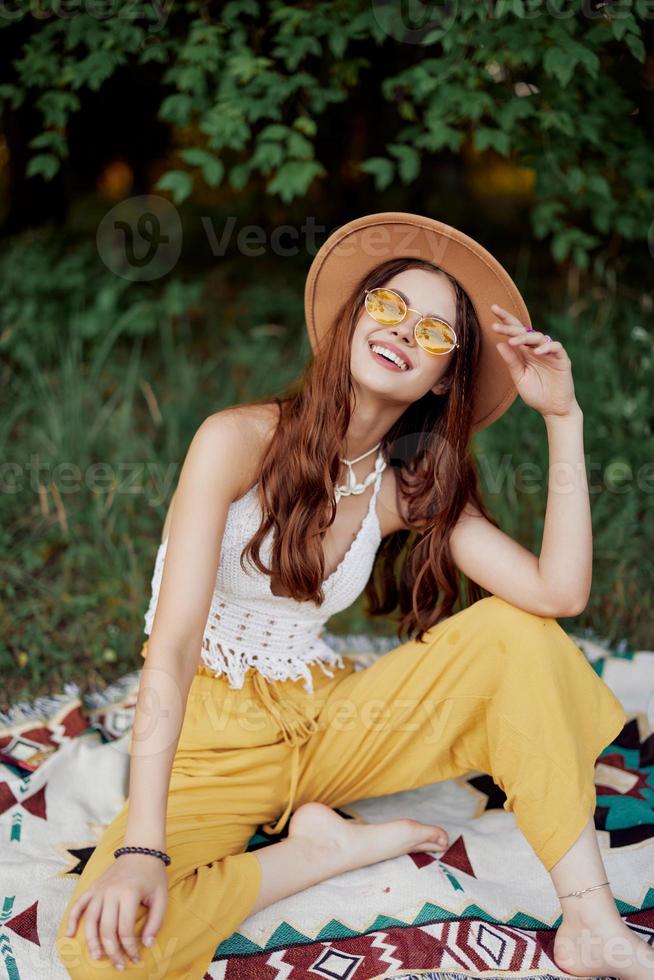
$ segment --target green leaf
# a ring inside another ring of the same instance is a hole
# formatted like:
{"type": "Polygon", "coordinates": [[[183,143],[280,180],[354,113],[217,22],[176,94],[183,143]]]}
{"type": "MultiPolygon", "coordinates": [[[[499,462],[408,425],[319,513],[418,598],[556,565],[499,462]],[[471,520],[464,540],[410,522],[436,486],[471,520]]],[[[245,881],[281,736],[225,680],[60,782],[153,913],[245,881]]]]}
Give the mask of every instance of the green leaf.
{"type": "Polygon", "coordinates": [[[250,158],[250,170],[257,167],[264,173],[268,173],[282,165],[286,157],[283,145],[279,143],[271,141],[263,141],[259,140],[250,158]]]}
{"type": "Polygon", "coordinates": [[[543,130],[552,130],[563,133],[564,135],[573,136],[575,132],[575,123],[570,115],[566,112],[562,110],[543,110],[540,115],[541,123],[543,130]]]}
{"type": "Polygon", "coordinates": [[[420,159],[419,155],[413,146],[398,144],[391,144],[388,148],[390,153],[398,159],[398,166],[400,178],[405,185],[415,180],[420,171],[420,159]]]}
{"type": "Polygon", "coordinates": [[[223,101],[214,104],[204,116],[200,124],[200,130],[209,137],[209,146],[213,149],[229,148],[236,150],[242,150],[251,136],[251,129],[244,117],[242,107],[231,101],[223,101]]]}
{"type": "Polygon", "coordinates": [[[532,95],[512,98],[499,109],[496,119],[500,129],[509,131],[518,123],[535,114],[536,110],[536,104],[532,95]]]}
{"type": "Polygon", "coordinates": [[[146,44],[139,53],[138,59],[140,64],[145,64],[149,62],[162,63],[168,62],[170,55],[167,45],[159,42],[154,44],[146,44]]]}
{"type": "Polygon", "coordinates": [[[572,252],[575,263],[580,269],[587,269],[589,264],[589,253],[581,246],[575,246],[572,252]]]}
{"type": "Polygon", "coordinates": [[[576,60],[569,52],[557,47],[554,47],[547,50],[543,59],[543,67],[546,73],[556,78],[564,88],[571,79],[576,60]]]}
{"type": "Polygon", "coordinates": [[[507,15],[512,15],[515,17],[524,17],[524,6],[521,0],[496,0],[493,10],[493,17],[498,20],[507,17],[507,15]]]}
{"type": "Polygon", "coordinates": [[[630,33],[626,35],[625,42],[632,55],[640,62],[645,62],[646,58],[646,51],[644,43],[639,36],[630,33]]]}
{"type": "Polygon", "coordinates": [[[51,149],[61,157],[66,157],[68,148],[65,137],[59,132],[55,130],[46,130],[31,139],[28,145],[35,149],[51,149]]]}
{"type": "Polygon", "coordinates": [[[314,120],[307,116],[298,116],[293,124],[293,127],[308,136],[314,136],[317,131],[317,126],[314,120]]]}
{"type": "Polygon", "coordinates": [[[419,118],[414,104],[406,100],[404,100],[399,103],[398,109],[401,118],[410,122],[414,122],[419,118]]]}
{"type": "Polygon", "coordinates": [[[78,110],[80,106],[80,99],[76,94],[65,90],[59,91],[46,91],[38,98],[37,105],[43,116],[46,125],[57,126],[66,126],[69,114],[78,110]]]}
{"type": "Polygon", "coordinates": [[[606,178],[599,174],[592,174],[587,177],[586,184],[588,189],[608,200],[612,200],[612,195],[611,188],[606,178]]]}
{"type": "Polygon", "coordinates": [[[292,130],[288,135],[287,146],[289,156],[300,159],[313,159],[314,155],[314,149],[312,143],[301,134],[292,130]]]}
{"type": "Polygon", "coordinates": [[[289,161],[281,167],[275,176],[267,186],[267,194],[278,193],[283,201],[287,203],[297,196],[305,195],[309,186],[315,177],[326,174],[324,167],[316,161],[289,161]]]}
{"type": "Polygon", "coordinates": [[[220,14],[220,19],[222,23],[229,25],[230,28],[235,28],[243,20],[246,15],[253,17],[259,16],[259,4],[254,0],[232,0],[222,7],[220,14]]]}
{"type": "Polygon", "coordinates": [[[617,40],[621,40],[627,32],[638,33],[638,27],[637,23],[633,17],[623,10],[618,12],[618,16],[608,18],[614,36],[617,40]]]}
{"type": "Polygon", "coordinates": [[[328,42],[330,50],[334,57],[339,59],[343,57],[347,48],[348,36],[344,31],[332,30],[328,36],[328,42]]]}
{"type": "Polygon", "coordinates": [[[429,122],[428,128],[427,132],[416,140],[416,144],[431,151],[436,151],[446,147],[454,151],[458,148],[463,138],[463,134],[441,120],[434,120],[429,122]]]}
{"type": "Polygon", "coordinates": [[[118,63],[119,59],[115,53],[101,50],[92,51],[88,56],[78,63],[77,69],[73,83],[73,88],[77,89],[86,84],[92,91],[97,91],[105,80],[110,77],[118,63]]]}
{"type": "Polygon", "coordinates": [[[202,174],[207,184],[212,187],[219,185],[224,175],[224,165],[220,159],[210,156],[202,166],[202,174]]]}
{"type": "Polygon", "coordinates": [[[474,131],[473,141],[475,148],[481,152],[490,148],[494,149],[503,156],[509,155],[510,149],[509,134],[498,129],[491,129],[487,127],[480,127],[474,131]]]}
{"type": "Polygon", "coordinates": [[[185,171],[175,170],[169,170],[160,177],[155,186],[157,189],[170,191],[175,203],[179,204],[189,197],[193,189],[193,180],[191,174],[185,171]]]}
{"type": "Polygon", "coordinates": [[[259,57],[255,56],[253,52],[248,49],[230,56],[228,65],[229,73],[242,85],[246,85],[250,83],[274,63],[270,58],[261,56],[259,57]]]}
{"type": "Polygon", "coordinates": [[[581,64],[585,67],[589,75],[593,78],[597,78],[600,67],[600,61],[596,53],[584,45],[579,44],[575,44],[572,49],[577,60],[581,64]]]}
{"type": "Polygon", "coordinates": [[[440,41],[446,35],[447,31],[439,27],[428,32],[422,40],[421,42],[423,46],[429,46],[434,45],[440,41]]]}
{"type": "Polygon", "coordinates": [[[185,93],[175,93],[165,98],[159,108],[159,117],[163,120],[179,126],[184,126],[188,124],[191,114],[193,105],[193,101],[191,96],[185,93]]]}
{"type": "Polygon", "coordinates": [[[565,212],[565,204],[560,200],[543,200],[533,207],[531,218],[535,236],[539,239],[542,239],[556,229],[560,228],[560,222],[557,216],[565,212]]]}
{"type": "Polygon", "coordinates": [[[552,240],[552,253],[555,258],[560,261],[566,257],[574,250],[575,261],[579,262],[579,257],[582,253],[597,245],[600,241],[596,236],[590,235],[577,228],[566,228],[557,233],[552,240]]]}
{"type": "Polygon", "coordinates": [[[289,127],[281,124],[272,124],[265,127],[259,134],[259,140],[274,140],[279,141],[287,138],[289,131],[289,127]]]}
{"type": "Polygon", "coordinates": [[[178,88],[183,92],[189,93],[196,98],[200,97],[205,91],[205,74],[203,68],[193,65],[186,65],[176,70],[176,83],[178,88]]]}
{"type": "Polygon", "coordinates": [[[0,85],[0,106],[2,101],[11,99],[13,109],[18,109],[23,102],[25,97],[24,91],[11,84],[8,83],[0,85]]]}
{"type": "Polygon", "coordinates": [[[231,188],[238,191],[243,189],[246,185],[250,175],[251,167],[249,163],[244,163],[233,166],[229,173],[228,182],[231,188]]]}
{"type": "Polygon", "coordinates": [[[39,175],[43,176],[46,181],[50,181],[59,170],[60,164],[58,158],[49,154],[38,154],[30,159],[26,169],[26,176],[29,177],[39,175]]]}
{"type": "Polygon", "coordinates": [[[217,186],[220,182],[224,173],[224,166],[221,160],[211,153],[203,148],[193,147],[182,150],[180,155],[185,162],[201,169],[204,179],[209,186],[217,186]]]}
{"type": "Polygon", "coordinates": [[[381,157],[373,157],[359,163],[359,169],[363,172],[372,175],[375,179],[375,188],[378,190],[385,190],[392,182],[395,175],[395,166],[392,161],[381,157]]]}

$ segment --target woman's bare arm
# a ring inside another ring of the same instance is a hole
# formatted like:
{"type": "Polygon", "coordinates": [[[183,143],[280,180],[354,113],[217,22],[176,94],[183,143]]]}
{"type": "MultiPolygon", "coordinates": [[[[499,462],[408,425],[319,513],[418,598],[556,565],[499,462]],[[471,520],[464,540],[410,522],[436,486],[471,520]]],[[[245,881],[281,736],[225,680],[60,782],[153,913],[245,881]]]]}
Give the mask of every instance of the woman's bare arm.
{"type": "Polygon", "coordinates": [[[140,682],[130,748],[129,806],[124,844],[165,848],[166,810],[171,768],[182,725],[189,688],[198,665],[202,639],[214,588],[228,506],[248,488],[258,455],[259,438],[243,413],[233,408],[206,418],[193,437],[180,475],[173,508],[169,515],[168,545],[156,611],[140,682]]]}
{"type": "Polygon", "coordinates": [[[450,537],[452,555],[457,567],[486,590],[526,610],[540,615],[557,617],[578,615],[588,602],[592,573],[592,527],[583,442],[583,413],[577,404],[568,415],[545,418],[550,453],[548,492],[542,544],[539,557],[485,519],[471,503],[467,505],[450,537]]]}
{"type": "MultiPolygon", "coordinates": [[[[253,483],[260,468],[261,435],[266,429],[262,412],[252,412],[249,406],[238,406],[207,418],[194,435],[181,472],[174,505],[166,517],[168,546],[157,606],[139,689],[131,742],[130,788],[124,843],[165,849],[167,801],[172,764],[178,743],[189,690],[197,665],[214,587],[228,506],[253,483]]],[[[126,854],[110,865],[72,905],[65,935],[74,936],[84,915],[84,933],[90,954],[97,959],[107,954],[116,969],[124,969],[126,956],[139,961],[139,943],[134,933],[135,917],[141,903],[150,908],[140,940],[150,947],[162,925],[168,898],[168,880],[162,863],[148,855],[126,854]]]]}

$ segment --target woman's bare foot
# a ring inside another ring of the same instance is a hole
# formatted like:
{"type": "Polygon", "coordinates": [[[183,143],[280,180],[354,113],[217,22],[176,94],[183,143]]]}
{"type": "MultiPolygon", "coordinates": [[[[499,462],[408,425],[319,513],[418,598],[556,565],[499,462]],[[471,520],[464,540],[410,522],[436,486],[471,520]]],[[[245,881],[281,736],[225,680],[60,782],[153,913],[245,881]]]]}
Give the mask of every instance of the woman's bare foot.
{"type": "Polygon", "coordinates": [[[563,920],[555,936],[553,952],[556,965],[573,976],[584,977],[610,976],[624,980],[652,980],[654,976],[654,950],[638,937],[618,915],[608,920],[589,923],[575,917],[574,921],[563,920]]]}
{"type": "Polygon", "coordinates": [[[448,833],[440,826],[428,825],[412,819],[403,819],[377,824],[360,824],[342,817],[329,807],[318,802],[310,802],[299,807],[290,819],[288,836],[292,840],[310,840],[315,849],[317,858],[327,862],[330,868],[330,876],[414,851],[433,851],[444,850],[448,844],[448,833]]]}
{"type": "Polygon", "coordinates": [[[259,890],[250,914],[255,913],[273,903],[341,873],[415,851],[438,851],[448,847],[448,835],[443,828],[410,819],[401,819],[379,824],[362,824],[343,818],[329,807],[317,802],[310,802],[300,806],[292,816],[288,826],[288,835],[285,839],[252,852],[261,867],[259,890]]]}

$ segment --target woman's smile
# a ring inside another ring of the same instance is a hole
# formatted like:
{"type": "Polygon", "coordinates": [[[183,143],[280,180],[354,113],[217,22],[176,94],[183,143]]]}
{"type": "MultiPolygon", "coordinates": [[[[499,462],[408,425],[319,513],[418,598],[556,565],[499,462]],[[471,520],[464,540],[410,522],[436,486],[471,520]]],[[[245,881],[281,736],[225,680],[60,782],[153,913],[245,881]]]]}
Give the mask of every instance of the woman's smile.
{"type": "Polygon", "coordinates": [[[411,369],[411,367],[407,357],[399,354],[388,344],[381,342],[370,341],[368,345],[371,356],[388,370],[405,372],[411,369]],[[399,361],[401,361],[403,366],[400,366],[399,361]],[[380,353],[383,349],[384,353],[380,353]]]}

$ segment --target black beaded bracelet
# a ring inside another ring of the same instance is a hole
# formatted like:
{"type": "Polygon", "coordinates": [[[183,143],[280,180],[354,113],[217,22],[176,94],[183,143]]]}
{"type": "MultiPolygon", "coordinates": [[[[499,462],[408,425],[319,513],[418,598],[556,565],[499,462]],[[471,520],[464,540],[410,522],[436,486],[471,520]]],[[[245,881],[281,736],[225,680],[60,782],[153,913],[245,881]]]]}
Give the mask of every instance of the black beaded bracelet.
{"type": "Polygon", "coordinates": [[[149,854],[158,857],[164,862],[167,867],[171,862],[171,858],[166,852],[151,848],[139,846],[125,846],[119,848],[114,851],[114,857],[116,858],[122,854],[129,853],[134,853],[149,854]]]}

